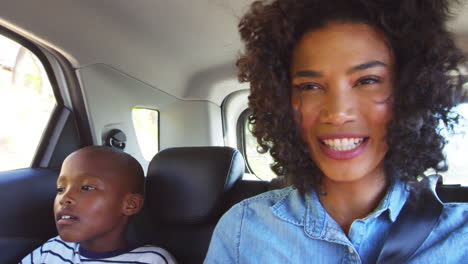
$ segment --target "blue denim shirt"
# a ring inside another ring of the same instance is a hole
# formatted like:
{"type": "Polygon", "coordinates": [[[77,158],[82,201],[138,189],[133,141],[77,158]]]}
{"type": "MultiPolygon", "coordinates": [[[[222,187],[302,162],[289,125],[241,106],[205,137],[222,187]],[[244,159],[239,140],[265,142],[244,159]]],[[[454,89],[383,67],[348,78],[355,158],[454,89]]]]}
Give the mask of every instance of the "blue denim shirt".
{"type": "MultiPolygon", "coordinates": [[[[204,263],[357,263],[375,263],[378,257],[391,225],[395,221],[407,198],[408,194],[403,183],[396,183],[389,187],[387,193],[376,209],[365,218],[355,220],[351,225],[348,237],[342,230],[338,224],[330,217],[322,206],[315,192],[311,191],[302,196],[296,189],[289,187],[284,189],[267,192],[243,201],[231,208],[221,219],[215,229],[207,255],[204,263]]],[[[468,263],[468,203],[447,203],[435,227],[421,246],[412,257],[409,263],[468,263]]]]}

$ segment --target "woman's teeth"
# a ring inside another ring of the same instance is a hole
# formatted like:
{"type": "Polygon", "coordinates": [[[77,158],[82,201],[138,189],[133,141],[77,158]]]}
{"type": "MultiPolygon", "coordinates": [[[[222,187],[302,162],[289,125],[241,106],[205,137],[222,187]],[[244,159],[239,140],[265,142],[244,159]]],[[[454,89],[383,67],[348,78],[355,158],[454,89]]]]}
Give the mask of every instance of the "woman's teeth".
{"type": "Polygon", "coordinates": [[[329,139],[323,140],[324,144],[331,149],[337,151],[344,151],[351,150],[357,147],[363,142],[364,138],[342,138],[340,139],[329,139]]]}

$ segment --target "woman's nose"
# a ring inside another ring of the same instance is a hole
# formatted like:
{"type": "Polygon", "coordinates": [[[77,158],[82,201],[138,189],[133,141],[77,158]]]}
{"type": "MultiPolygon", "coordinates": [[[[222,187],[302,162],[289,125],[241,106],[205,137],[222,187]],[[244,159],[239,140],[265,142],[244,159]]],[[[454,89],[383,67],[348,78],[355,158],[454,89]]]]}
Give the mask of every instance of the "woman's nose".
{"type": "Polygon", "coordinates": [[[356,101],[351,91],[342,91],[346,89],[340,89],[339,91],[329,90],[322,105],[320,115],[320,122],[326,123],[337,126],[340,126],[353,121],[356,119],[356,101]]]}

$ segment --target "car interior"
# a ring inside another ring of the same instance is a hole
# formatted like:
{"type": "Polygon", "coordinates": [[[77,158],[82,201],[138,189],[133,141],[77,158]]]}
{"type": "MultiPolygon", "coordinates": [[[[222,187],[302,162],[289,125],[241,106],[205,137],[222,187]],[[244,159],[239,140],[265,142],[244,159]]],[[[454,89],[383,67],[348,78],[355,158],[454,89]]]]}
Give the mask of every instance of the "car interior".
{"type": "MultiPolygon", "coordinates": [[[[130,241],[157,245],[170,251],[180,263],[202,263],[215,225],[224,212],[241,200],[285,185],[270,171],[271,157],[257,152],[256,141],[249,132],[247,98],[249,94],[249,85],[238,81],[235,63],[243,49],[236,25],[253,0],[199,0],[191,2],[180,0],[106,1],[16,0],[2,1],[0,12],[0,150],[0,263],[17,263],[27,254],[57,234],[52,207],[56,191],[56,182],[62,162],[73,151],[88,145],[106,145],[129,153],[141,163],[146,173],[146,199],[144,209],[133,218],[127,236],[130,241]]],[[[448,135],[447,156],[449,169],[441,178],[437,187],[438,196],[445,202],[468,202],[468,164],[466,160],[468,138],[462,134],[468,127],[460,126],[457,135],[448,135]]],[[[447,26],[462,49],[468,53],[468,3],[453,8],[454,15],[447,26]]],[[[459,107],[460,114],[468,118],[468,103],[459,107]]]]}

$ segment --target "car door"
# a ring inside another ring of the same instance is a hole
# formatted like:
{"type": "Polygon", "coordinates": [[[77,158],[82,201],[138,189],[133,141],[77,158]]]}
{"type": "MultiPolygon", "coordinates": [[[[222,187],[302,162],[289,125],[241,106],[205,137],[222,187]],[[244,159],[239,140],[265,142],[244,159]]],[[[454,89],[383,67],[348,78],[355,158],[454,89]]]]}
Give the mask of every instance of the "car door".
{"type": "Polygon", "coordinates": [[[78,92],[72,90],[76,83],[71,69],[67,68],[66,61],[26,39],[4,28],[0,28],[0,193],[0,224],[0,263],[15,263],[49,238],[56,235],[52,206],[55,195],[55,183],[61,163],[68,154],[82,146],[90,143],[89,129],[84,113],[80,116],[79,108],[83,109],[78,92]]]}

